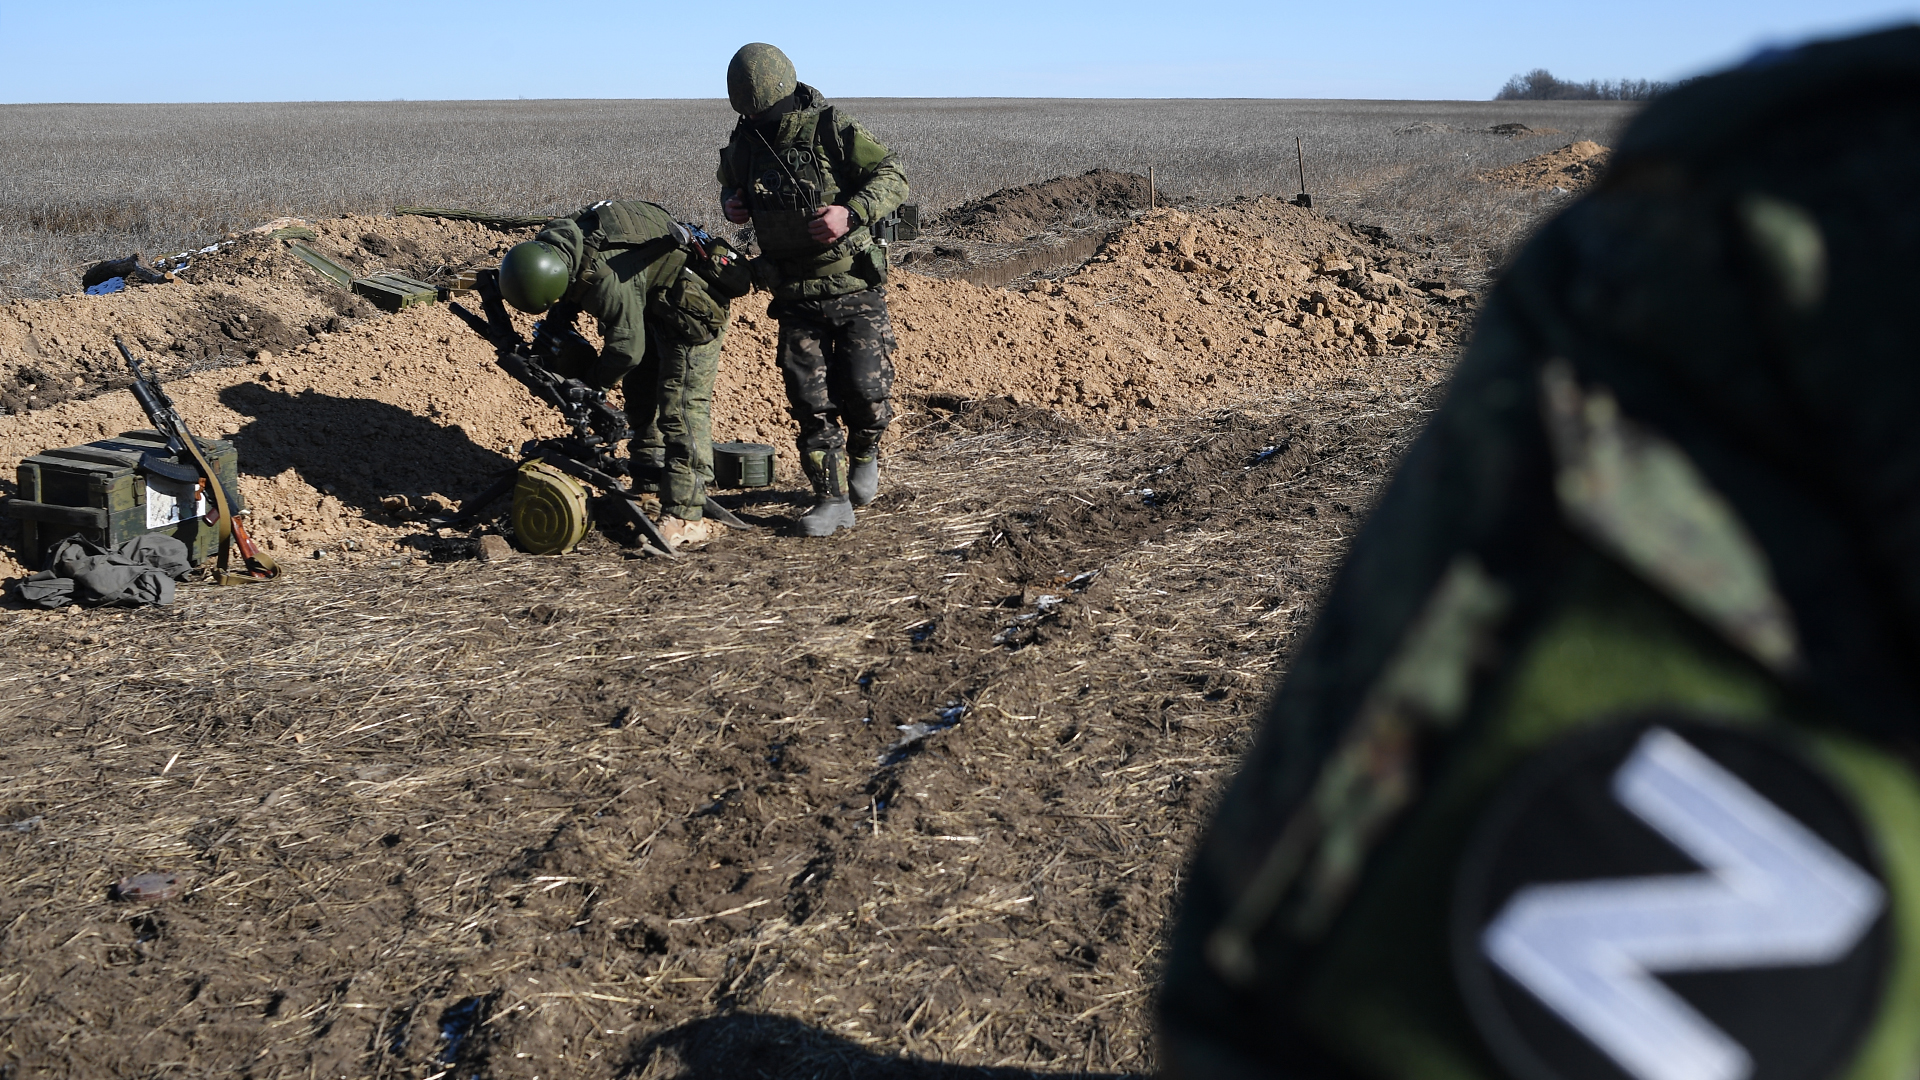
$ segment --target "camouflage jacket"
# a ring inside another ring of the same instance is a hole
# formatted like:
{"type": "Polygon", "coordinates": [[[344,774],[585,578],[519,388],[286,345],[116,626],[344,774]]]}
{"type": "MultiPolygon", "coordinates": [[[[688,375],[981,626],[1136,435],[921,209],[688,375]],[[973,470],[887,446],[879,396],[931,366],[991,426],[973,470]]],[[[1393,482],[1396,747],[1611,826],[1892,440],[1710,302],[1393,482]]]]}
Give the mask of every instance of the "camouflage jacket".
{"type": "Polygon", "coordinates": [[[908,184],[895,155],[854,119],[835,108],[814,88],[801,83],[795,92],[801,106],[780,118],[774,132],[764,134],[742,119],[721,154],[718,175],[723,202],[739,194],[748,202],[763,258],[756,262],[756,280],[784,300],[842,295],[879,285],[885,278],[885,251],[874,245],[867,225],[895,210],[907,196],[908,184]],[[812,241],[806,226],[818,207],[837,204],[848,207],[851,231],[832,246],[812,241]]]}
{"type": "MultiPolygon", "coordinates": [[[[1634,837],[1680,834],[1624,795],[1626,767],[1656,735],[1714,768],[1776,752],[1848,803],[1867,846],[1911,849],[1917,812],[1878,809],[1920,804],[1920,485],[1920,441],[1910,417],[1920,378],[1886,279],[1920,248],[1920,158],[1909,96],[1920,84],[1920,27],[1801,47],[1659,96],[1623,133],[1603,181],[1540,228],[1503,273],[1446,393],[1348,554],[1188,872],[1161,993],[1163,1078],[1481,1078],[1659,1073],[1623,1057],[1621,1032],[1654,1030],[1650,1019],[1606,1030],[1593,1003],[1556,992],[1511,957],[1512,904],[1540,882],[1648,881],[1634,837]],[[1593,781],[1581,827],[1555,809],[1580,788],[1573,762],[1593,781]]],[[[1860,1025],[1821,1050],[1827,1076],[1909,1077],[1920,1073],[1909,1007],[1847,1002],[1833,1008],[1860,1025]]],[[[1731,1023],[1713,1029],[1754,1077],[1778,1050],[1731,1023]]],[[[1775,1023],[1798,1036],[1837,994],[1821,988],[1775,1023]]],[[[1915,890],[1889,889],[1888,917],[1920,920],[1915,890]]],[[[1703,918],[1669,930],[1668,957],[1715,923],[1703,918]]],[[[1608,941],[1580,955],[1629,956],[1608,941]]]]}
{"type": "Polygon", "coordinates": [[[664,208],[642,201],[601,202],[576,214],[549,222],[536,238],[559,251],[573,274],[573,284],[548,318],[557,325],[569,324],[577,311],[595,317],[605,344],[589,382],[610,387],[638,363],[645,350],[649,324],[655,333],[684,344],[706,344],[723,333],[728,302],[714,296],[687,267],[688,254],[677,237],[678,226],[664,208]]]}

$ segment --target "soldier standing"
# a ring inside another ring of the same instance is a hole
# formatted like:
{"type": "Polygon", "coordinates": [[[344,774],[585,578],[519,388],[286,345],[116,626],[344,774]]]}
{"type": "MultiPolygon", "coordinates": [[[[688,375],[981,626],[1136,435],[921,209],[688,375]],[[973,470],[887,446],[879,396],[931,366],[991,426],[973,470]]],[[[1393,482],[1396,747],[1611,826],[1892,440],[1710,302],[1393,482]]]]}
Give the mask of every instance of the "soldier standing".
{"type": "Polygon", "coordinates": [[[890,399],[895,341],[885,300],[887,252],[873,241],[868,225],[894,211],[907,196],[907,181],[893,154],[854,119],[828,104],[819,90],[797,82],[793,63],[773,45],[752,43],[740,48],[728,67],[729,100],[741,118],[721,156],[718,175],[726,216],[737,225],[752,222],[762,253],[754,262],[754,280],[774,294],[768,311],[780,324],[778,356],[791,413],[799,425],[797,447],[816,502],[798,521],[803,535],[826,536],[855,523],[854,507],[868,505],[878,493],[877,450],[893,414],[890,399]]]}
{"type": "Polygon", "coordinates": [[[536,349],[556,356],[559,373],[603,389],[622,384],[629,424],[635,431],[630,447],[634,488],[658,494],[662,505],[661,533],[675,548],[711,539],[715,527],[704,515],[706,485],[712,480],[711,401],[731,299],[749,290],[744,264],[722,243],[672,219],[665,209],[643,201],[603,202],[549,224],[534,239],[511,248],[499,267],[502,298],[530,314],[547,313],[536,339],[536,349]],[[595,316],[605,345],[597,355],[572,330],[573,320],[583,311],[595,316]]]}

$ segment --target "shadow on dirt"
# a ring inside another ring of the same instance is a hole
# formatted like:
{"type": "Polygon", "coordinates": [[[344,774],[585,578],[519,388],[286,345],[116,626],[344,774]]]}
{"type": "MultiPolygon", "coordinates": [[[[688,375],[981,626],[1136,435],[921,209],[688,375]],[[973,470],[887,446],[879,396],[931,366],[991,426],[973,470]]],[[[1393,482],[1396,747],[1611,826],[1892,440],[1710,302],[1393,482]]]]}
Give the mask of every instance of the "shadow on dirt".
{"type": "Polygon", "coordinates": [[[822,1077],[850,1080],[1008,1080],[1031,1077],[1057,1078],[1061,1080],[1101,1080],[1132,1075],[964,1066],[877,1054],[848,1040],[790,1018],[763,1015],[733,1014],[700,1019],[672,1028],[638,1045],[619,1076],[655,1075],[673,1080],[735,1080],[741,1076],[783,1080],[822,1077]],[[668,1065],[664,1071],[648,1071],[657,1062],[668,1065]]]}
{"type": "Polygon", "coordinates": [[[244,473],[268,478],[293,468],[305,483],[371,515],[382,512],[381,497],[398,492],[443,492],[458,499],[472,494],[515,463],[506,456],[473,443],[460,428],[442,425],[402,408],[372,399],[338,397],[306,389],[296,394],[248,382],[221,391],[222,404],[255,419],[231,437],[237,446],[244,473]]]}
{"type": "Polygon", "coordinates": [[[912,431],[914,435],[937,437],[968,433],[979,434],[998,431],[1015,431],[1047,434],[1064,438],[1083,436],[1086,432],[1082,426],[1047,409],[1020,402],[1009,396],[971,398],[948,393],[909,396],[907,400],[924,418],[923,423],[912,431]]]}
{"type": "Polygon", "coordinates": [[[717,501],[750,525],[779,532],[791,528],[796,516],[812,505],[812,495],[808,489],[794,486],[775,486],[749,489],[715,489],[710,491],[717,501]]]}

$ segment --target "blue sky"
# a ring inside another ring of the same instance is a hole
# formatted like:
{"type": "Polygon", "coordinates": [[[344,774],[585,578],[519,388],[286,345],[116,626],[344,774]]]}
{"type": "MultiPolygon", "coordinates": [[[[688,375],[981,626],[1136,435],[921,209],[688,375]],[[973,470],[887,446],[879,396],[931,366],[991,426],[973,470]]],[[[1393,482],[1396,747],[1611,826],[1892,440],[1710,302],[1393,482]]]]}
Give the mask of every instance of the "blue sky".
{"type": "Polygon", "coordinates": [[[94,0],[86,5],[0,0],[0,102],[70,102],[702,97],[723,96],[725,60],[744,41],[771,40],[792,54],[804,79],[837,96],[1213,96],[1485,99],[1515,72],[1544,66],[1563,78],[1675,78],[1727,64],[1756,48],[1920,18],[1920,1],[1624,0],[1570,4],[1553,0],[1312,2],[984,2],[886,6],[747,2],[700,4],[392,0],[262,4],[212,0],[94,0]]]}

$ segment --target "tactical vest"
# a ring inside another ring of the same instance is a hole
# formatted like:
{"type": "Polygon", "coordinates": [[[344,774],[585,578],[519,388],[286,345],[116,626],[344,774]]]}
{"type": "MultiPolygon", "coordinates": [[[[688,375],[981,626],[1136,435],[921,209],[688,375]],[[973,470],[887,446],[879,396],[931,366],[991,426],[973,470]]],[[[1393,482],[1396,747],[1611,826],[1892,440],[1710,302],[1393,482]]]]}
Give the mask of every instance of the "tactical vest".
{"type": "Polygon", "coordinates": [[[684,244],[688,234],[664,208],[647,202],[606,201],[588,209],[593,216],[592,228],[586,230],[585,241],[587,252],[581,277],[586,281],[594,271],[594,256],[614,247],[635,248],[653,253],[655,258],[672,253],[679,256],[658,267],[650,284],[656,288],[671,281],[685,263],[684,244]]]}
{"type": "Polygon", "coordinates": [[[838,173],[848,167],[845,148],[840,143],[834,107],[804,112],[790,140],[771,141],[743,122],[730,146],[729,168],[749,206],[762,257],[773,265],[778,281],[797,281],[857,273],[855,257],[872,245],[870,234],[864,224],[830,246],[813,240],[808,230],[816,210],[838,202],[844,190],[838,173]]]}

